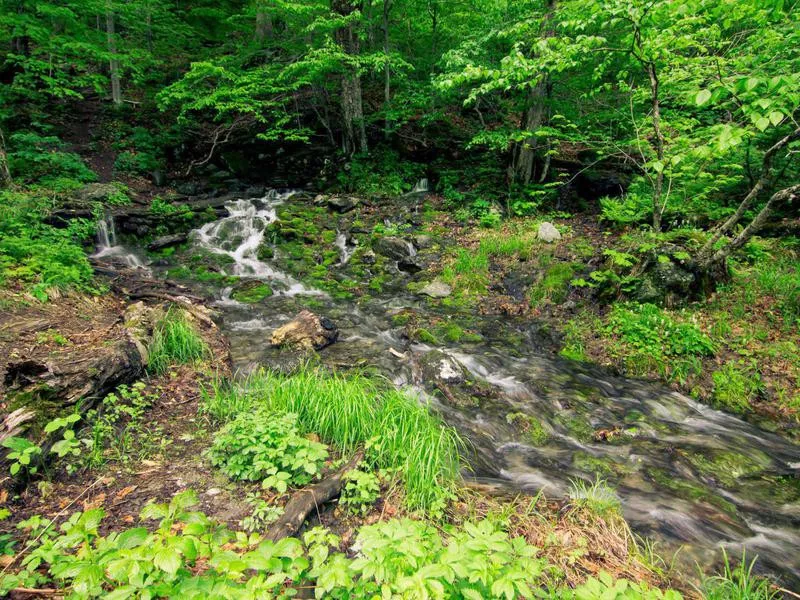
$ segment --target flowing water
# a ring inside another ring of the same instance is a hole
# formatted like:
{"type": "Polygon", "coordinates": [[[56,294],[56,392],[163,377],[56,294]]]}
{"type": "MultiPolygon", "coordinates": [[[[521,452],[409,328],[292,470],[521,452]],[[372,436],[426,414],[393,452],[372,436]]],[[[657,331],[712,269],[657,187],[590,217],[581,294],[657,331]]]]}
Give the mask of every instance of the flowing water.
{"type": "Polygon", "coordinates": [[[97,227],[97,247],[94,257],[110,263],[118,264],[132,268],[146,268],[144,260],[134,251],[122,245],[118,244],[116,234],[114,219],[112,215],[107,215],[104,219],[98,222],[97,227]]]}
{"type": "MultiPolygon", "coordinates": [[[[543,350],[539,331],[531,324],[498,317],[480,317],[482,341],[435,349],[408,341],[390,318],[402,308],[431,312],[437,310],[413,295],[397,294],[357,304],[337,301],[300,283],[257,256],[268,225],[276,219],[276,207],[290,198],[292,192],[272,193],[262,200],[239,200],[228,205],[229,216],[202,227],[192,235],[196,246],[232,258],[228,274],[268,281],[277,294],[261,305],[245,305],[231,300],[228,289],[217,294],[236,367],[243,369],[274,362],[277,351],[268,345],[269,333],[306,306],[333,319],[342,331],[339,342],[321,351],[322,359],[333,364],[373,364],[399,386],[411,387],[469,439],[473,449],[471,476],[529,492],[557,496],[569,493],[572,479],[592,480],[599,472],[616,488],[625,516],[637,533],[657,538],[669,546],[687,545],[686,555],[706,565],[718,557],[720,544],[736,554],[746,545],[749,557],[758,554],[762,565],[795,586],[800,579],[800,447],[745,422],[655,384],[613,376],[605,370],[561,359],[543,350]],[[437,401],[419,367],[430,356],[444,370],[467,372],[491,392],[477,405],[458,406],[437,401]],[[536,416],[550,437],[546,444],[535,446],[506,417],[513,412],[536,416]],[[597,431],[605,431],[603,442],[598,440],[597,431]]],[[[336,237],[343,265],[349,257],[345,236],[336,237]]]]}

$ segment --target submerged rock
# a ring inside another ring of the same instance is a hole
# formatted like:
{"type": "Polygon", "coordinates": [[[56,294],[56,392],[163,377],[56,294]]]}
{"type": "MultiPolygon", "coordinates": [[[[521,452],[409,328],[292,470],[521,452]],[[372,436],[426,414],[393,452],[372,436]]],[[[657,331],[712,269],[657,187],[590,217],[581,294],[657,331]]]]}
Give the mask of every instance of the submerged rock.
{"type": "Polygon", "coordinates": [[[452,294],[452,288],[444,282],[438,280],[434,280],[419,290],[418,294],[425,295],[435,298],[445,298],[452,294]]]}
{"type": "Polygon", "coordinates": [[[539,225],[537,236],[538,239],[547,243],[551,243],[556,241],[561,240],[561,234],[553,224],[548,222],[544,222],[539,225]]]}
{"type": "Polygon", "coordinates": [[[295,346],[310,350],[313,349],[318,350],[332,344],[338,339],[339,331],[335,324],[328,318],[319,316],[307,310],[303,310],[290,322],[273,331],[269,342],[274,346],[295,346]]]}

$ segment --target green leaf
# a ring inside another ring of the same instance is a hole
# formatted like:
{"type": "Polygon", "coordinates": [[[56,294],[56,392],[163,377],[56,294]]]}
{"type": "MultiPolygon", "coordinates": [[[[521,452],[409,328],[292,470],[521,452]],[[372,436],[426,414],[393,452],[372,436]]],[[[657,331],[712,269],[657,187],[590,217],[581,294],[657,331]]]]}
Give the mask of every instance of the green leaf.
{"type": "Polygon", "coordinates": [[[784,118],[784,114],[780,111],[773,111],[769,113],[768,117],[771,123],[775,126],[779,125],[784,118]]]}
{"type": "Polygon", "coordinates": [[[143,527],[130,529],[121,533],[117,539],[117,546],[121,549],[129,549],[141,545],[148,537],[149,533],[147,529],[143,527]]]}
{"type": "Polygon", "coordinates": [[[182,562],[181,558],[178,552],[173,549],[167,548],[161,550],[156,553],[153,560],[156,567],[172,575],[176,573],[181,566],[182,562]]]}
{"type": "Polygon", "coordinates": [[[755,125],[759,130],[763,132],[764,131],[770,126],[770,120],[766,117],[760,117],[760,118],[756,120],[755,125]]]}
{"type": "Polygon", "coordinates": [[[707,89],[703,89],[698,92],[695,98],[696,103],[699,107],[703,105],[709,101],[712,95],[711,91],[707,89]]]}

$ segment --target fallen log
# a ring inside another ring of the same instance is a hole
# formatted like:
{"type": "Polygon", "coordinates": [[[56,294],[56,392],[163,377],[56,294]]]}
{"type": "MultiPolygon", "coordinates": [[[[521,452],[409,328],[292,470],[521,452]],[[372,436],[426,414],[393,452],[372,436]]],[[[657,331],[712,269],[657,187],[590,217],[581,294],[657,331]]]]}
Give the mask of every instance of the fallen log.
{"type": "Polygon", "coordinates": [[[300,490],[294,494],[285,507],[283,515],[271,526],[266,535],[266,539],[276,542],[284,538],[296,535],[309,515],[321,505],[339,496],[344,484],[343,480],[346,473],[356,468],[359,463],[363,458],[363,452],[358,451],[346,465],[317,484],[300,490]]]}

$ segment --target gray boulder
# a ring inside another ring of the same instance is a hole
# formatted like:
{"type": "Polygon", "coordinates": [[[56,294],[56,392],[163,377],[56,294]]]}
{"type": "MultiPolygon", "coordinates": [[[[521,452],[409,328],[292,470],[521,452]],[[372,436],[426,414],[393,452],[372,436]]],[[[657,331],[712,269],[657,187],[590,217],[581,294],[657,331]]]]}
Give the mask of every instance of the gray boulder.
{"type": "Polygon", "coordinates": [[[433,298],[445,298],[452,294],[452,288],[444,282],[435,279],[434,281],[429,283],[417,292],[421,295],[426,295],[433,298]]]}
{"type": "Polygon", "coordinates": [[[539,225],[537,236],[538,239],[547,243],[551,243],[556,241],[561,240],[561,234],[553,224],[548,222],[544,222],[539,225]]]}

